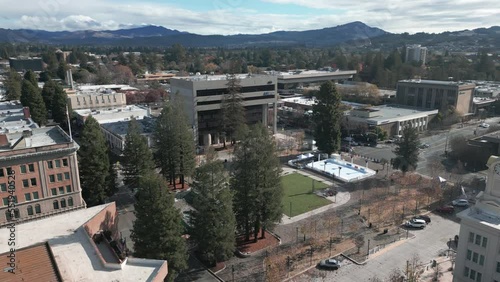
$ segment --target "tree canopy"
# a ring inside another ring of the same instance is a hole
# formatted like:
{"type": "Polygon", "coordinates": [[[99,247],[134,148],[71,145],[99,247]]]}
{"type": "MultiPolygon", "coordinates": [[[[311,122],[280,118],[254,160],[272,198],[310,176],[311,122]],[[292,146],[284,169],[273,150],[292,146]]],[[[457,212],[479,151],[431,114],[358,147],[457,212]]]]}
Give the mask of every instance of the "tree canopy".
{"type": "Polygon", "coordinates": [[[232,143],[234,144],[236,140],[240,138],[244,134],[246,118],[245,117],[245,109],[242,104],[241,89],[240,82],[238,78],[233,74],[227,76],[228,81],[227,84],[227,92],[223,96],[221,107],[222,117],[222,129],[224,134],[226,138],[230,138],[232,143]]]}
{"type": "Polygon", "coordinates": [[[314,133],[314,137],[319,150],[328,154],[332,154],[340,149],[341,139],[341,129],[340,125],[343,114],[340,109],[341,103],[341,99],[339,94],[336,90],[335,85],[329,81],[322,84],[318,93],[317,96],[318,103],[313,106],[313,119],[315,128],[314,133]]]}
{"type": "Polygon", "coordinates": [[[5,83],[6,91],[6,96],[7,100],[19,100],[21,96],[21,89],[22,77],[15,71],[11,69],[8,75],[8,77],[5,83]]]}
{"type": "Polygon", "coordinates": [[[42,97],[38,86],[33,85],[28,79],[24,79],[22,83],[21,91],[21,95],[20,99],[23,106],[29,107],[31,116],[36,123],[41,126],[45,125],[47,122],[47,111],[42,97]]]}
{"type": "Polygon", "coordinates": [[[415,170],[417,167],[420,141],[419,140],[417,129],[409,126],[403,129],[401,141],[397,145],[394,151],[396,155],[395,159],[393,161],[393,169],[400,169],[404,173],[415,170]]]}

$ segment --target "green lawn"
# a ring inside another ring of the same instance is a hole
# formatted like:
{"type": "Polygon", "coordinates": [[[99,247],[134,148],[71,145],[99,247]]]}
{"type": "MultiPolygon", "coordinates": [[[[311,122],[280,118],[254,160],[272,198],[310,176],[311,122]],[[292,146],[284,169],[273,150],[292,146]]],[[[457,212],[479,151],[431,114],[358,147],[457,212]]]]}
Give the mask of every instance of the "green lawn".
{"type": "MultiPolygon", "coordinates": [[[[282,182],[284,190],[284,196],[282,201],[283,207],[283,212],[288,216],[292,217],[332,203],[328,200],[313,193],[312,194],[313,179],[297,173],[293,173],[282,177],[282,182]],[[290,212],[290,202],[292,207],[290,212]]],[[[328,187],[327,185],[314,179],[314,189],[316,190],[328,187]]]]}

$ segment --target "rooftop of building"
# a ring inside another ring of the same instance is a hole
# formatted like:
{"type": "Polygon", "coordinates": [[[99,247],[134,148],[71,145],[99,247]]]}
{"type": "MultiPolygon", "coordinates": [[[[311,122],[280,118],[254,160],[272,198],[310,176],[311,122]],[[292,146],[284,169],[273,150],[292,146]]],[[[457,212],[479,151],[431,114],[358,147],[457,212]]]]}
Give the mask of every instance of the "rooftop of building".
{"type": "MultiPolygon", "coordinates": [[[[316,99],[314,98],[309,98],[305,96],[294,96],[296,97],[283,98],[279,101],[290,103],[293,103],[301,105],[310,106],[312,106],[317,103],[316,99]]],[[[345,101],[341,101],[343,104],[349,106],[354,109],[359,108],[367,107],[369,105],[357,103],[345,101]]]]}
{"type": "Polygon", "coordinates": [[[475,84],[473,83],[468,82],[464,81],[441,81],[435,80],[415,79],[407,79],[405,80],[401,80],[397,82],[400,83],[413,83],[426,84],[444,86],[475,86],[475,84]]]}
{"type": "MultiPolygon", "coordinates": [[[[151,281],[166,261],[132,258],[128,258],[125,266],[117,269],[105,268],[89,238],[83,225],[114,203],[102,205],[55,215],[42,219],[15,225],[16,233],[16,248],[20,248],[48,242],[63,281],[79,281],[83,282],[100,281],[151,281]]],[[[7,242],[9,236],[9,228],[1,228],[0,233],[0,253],[6,253],[11,250],[7,242]]],[[[36,279],[27,281],[52,281],[36,279]]],[[[18,260],[18,264],[23,263],[18,260]]]]}
{"type": "MultiPolygon", "coordinates": [[[[122,137],[126,136],[128,131],[129,121],[116,121],[118,122],[114,122],[103,124],[102,123],[102,127],[108,131],[113,133],[114,134],[122,137]]],[[[151,118],[148,117],[138,121],[139,128],[139,132],[142,134],[150,134],[153,132],[155,119],[151,118]]]]}
{"type": "Polygon", "coordinates": [[[52,126],[54,127],[33,128],[29,128],[23,131],[17,131],[13,133],[4,133],[7,139],[8,144],[6,145],[0,146],[0,152],[10,151],[15,150],[22,149],[43,147],[48,146],[62,144],[67,144],[71,142],[69,136],[58,126],[52,126]]]}
{"type": "Polygon", "coordinates": [[[136,105],[130,105],[128,106],[119,108],[115,108],[110,110],[84,109],[74,111],[78,116],[85,117],[91,115],[100,123],[109,123],[121,121],[128,121],[132,116],[139,120],[145,117],[150,116],[150,109],[136,105]]]}
{"type": "MultiPolygon", "coordinates": [[[[227,80],[228,76],[226,75],[221,75],[201,74],[197,73],[196,75],[190,76],[179,76],[173,77],[172,76],[171,81],[177,80],[198,81],[216,81],[227,80]]],[[[259,74],[234,74],[237,79],[241,80],[248,79],[254,77],[263,76],[265,75],[259,74]]]]}
{"type": "Polygon", "coordinates": [[[437,114],[439,110],[428,110],[420,109],[405,107],[397,105],[383,105],[381,106],[374,106],[365,108],[357,109],[351,112],[351,116],[359,118],[363,118],[368,121],[375,122],[378,124],[382,124],[388,122],[392,122],[403,119],[409,119],[424,115],[437,114]],[[371,112],[372,116],[364,118],[355,115],[356,111],[366,111],[371,112]],[[372,114],[375,113],[375,116],[372,114]]]}
{"type": "Polygon", "coordinates": [[[290,70],[286,72],[274,72],[276,71],[269,72],[269,74],[276,75],[279,77],[300,76],[325,76],[339,74],[356,74],[356,70],[341,70],[337,69],[333,70],[311,70],[300,69],[296,70],[290,70]]]}
{"type": "Polygon", "coordinates": [[[105,85],[78,85],[76,88],[77,91],[87,92],[94,91],[103,91],[107,89],[112,90],[119,90],[123,91],[130,90],[138,90],[138,89],[125,84],[107,84],[105,85]]]}

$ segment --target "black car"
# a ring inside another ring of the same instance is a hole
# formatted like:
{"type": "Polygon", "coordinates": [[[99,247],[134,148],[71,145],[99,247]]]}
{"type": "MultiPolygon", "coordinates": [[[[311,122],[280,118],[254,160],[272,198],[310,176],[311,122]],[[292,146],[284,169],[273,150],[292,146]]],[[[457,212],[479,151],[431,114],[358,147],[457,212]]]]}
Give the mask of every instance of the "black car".
{"type": "Polygon", "coordinates": [[[416,219],[420,219],[424,220],[428,225],[431,221],[431,218],[429,216],[423,215],[419,215],[412,218],[416,219]]]}

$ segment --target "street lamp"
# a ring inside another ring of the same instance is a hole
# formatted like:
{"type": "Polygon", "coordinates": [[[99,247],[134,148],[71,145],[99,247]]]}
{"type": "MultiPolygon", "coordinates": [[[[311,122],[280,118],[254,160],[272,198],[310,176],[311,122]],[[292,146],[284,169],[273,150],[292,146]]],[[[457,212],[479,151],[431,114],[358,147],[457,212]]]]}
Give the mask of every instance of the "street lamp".
{"type": "Polygon", "coordinates": [[[342,167],[338,166],[340,167],[338,167],[339,171],[338,177],[340,178],[340,175],[342,167]]]}

